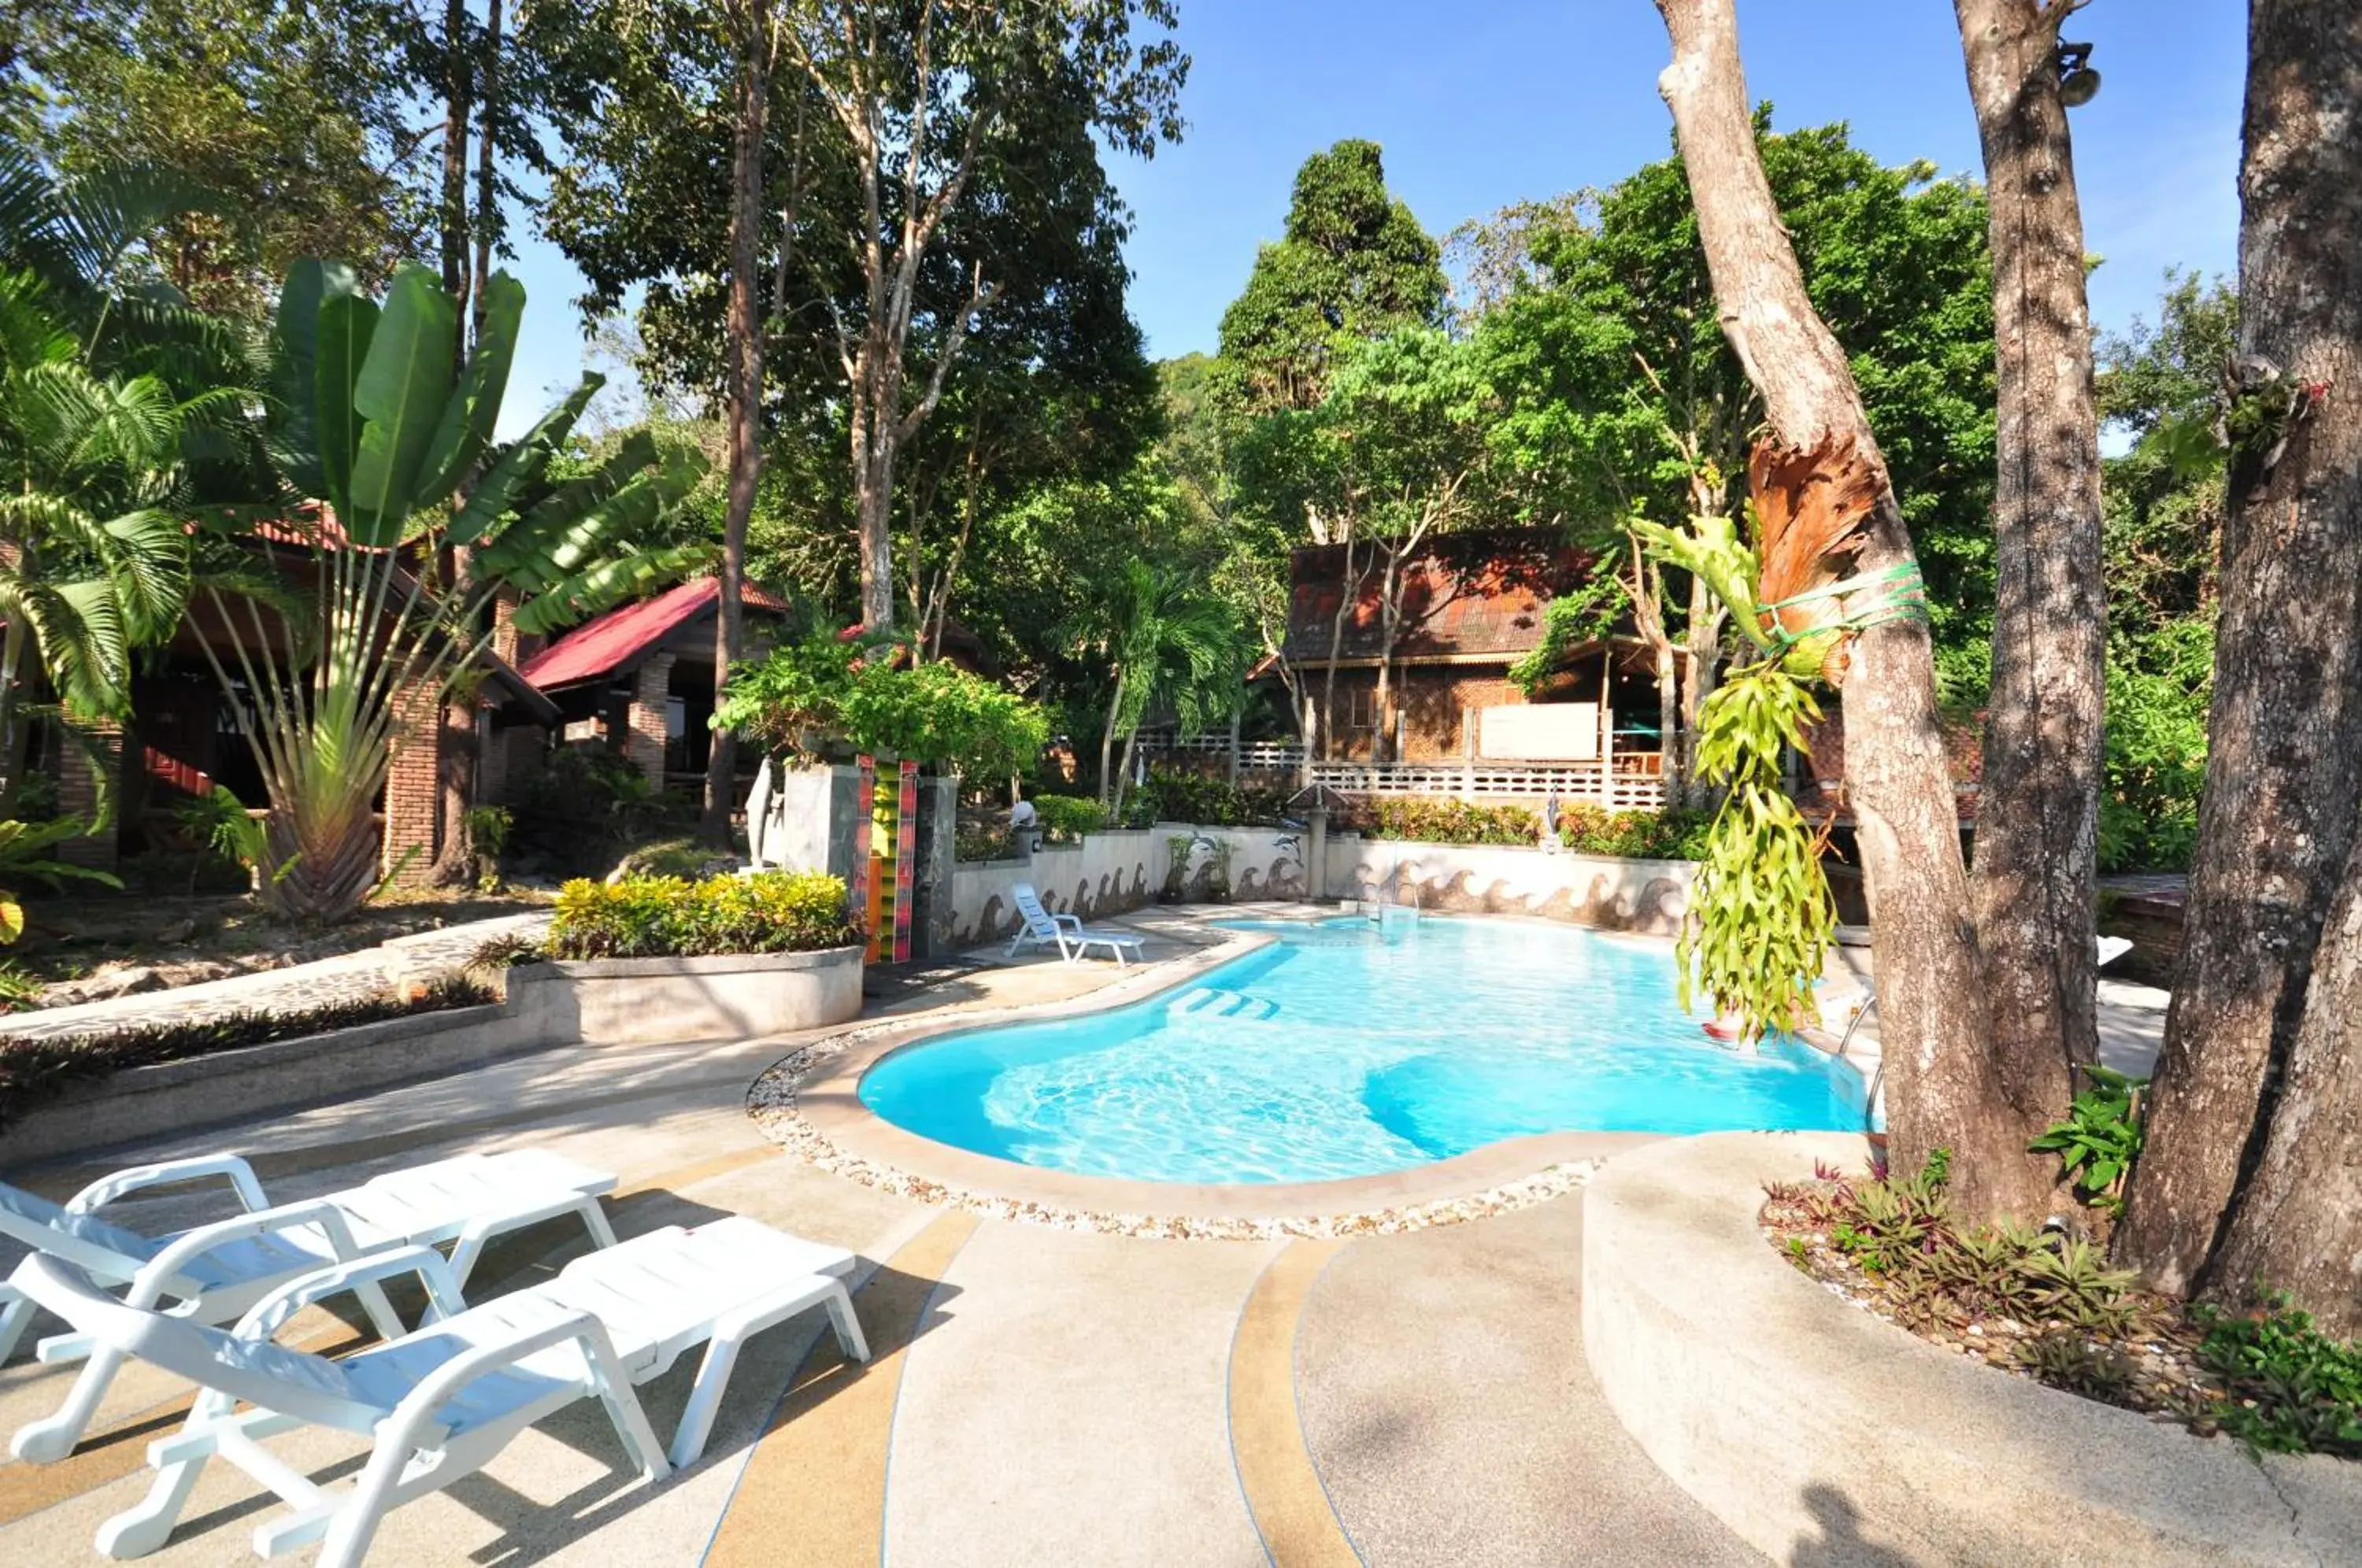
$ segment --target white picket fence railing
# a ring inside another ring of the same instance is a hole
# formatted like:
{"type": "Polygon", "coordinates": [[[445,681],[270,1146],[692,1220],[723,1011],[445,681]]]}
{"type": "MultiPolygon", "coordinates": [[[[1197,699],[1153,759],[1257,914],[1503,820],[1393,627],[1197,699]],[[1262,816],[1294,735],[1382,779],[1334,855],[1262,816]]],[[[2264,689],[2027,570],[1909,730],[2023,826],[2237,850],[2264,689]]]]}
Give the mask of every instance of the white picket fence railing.
{"type": "MultiPolygon", "coordinates": [[[[1154,736],[1143,731],[1138,745],[1151,756],[1187,754],[1207,755],[1227,758],[1231,748],[1226,735],[1205,733],[1184,739],[1168,734],[1154,736]]],[[[1304,747],[1298,744],[1265,741],[1241,741],[1236,751],[1242,768],[1296,767],[1304,760],[1304,747]]]]}
{"type": "MultiPolygon", "coordinates": [[[[1660,810],[1664,797],[1661,778],[1650,774],[1605,767],[1598,762],[1541,764],[1473,761],[1396,763],[1313,762],[1308,768],[1311,782],[1341,794],[1378,796],[1444,796],[1468,801],[1541,800],[1553,793],[1564,800],[1591,801],[1618,810],[1660,810]]],[[[1273,742],[1241,742],[1237,752],[1242,769],[1303,769],[1305,749],[1299,745],[1273,742]]],[[[1230,743],[1225,735],[1202,734],[1187,738],[1142,734],[1142,745],[1152,755],[1229,756],[1230,743]]]]}
{"type": "Polygon", "coordinates": [[[1314,763],[1310,770],[1313,782],[1341,794],[1381,796],[1447,796],[1467,801],[1540,800],[1554,793],[1563,800],[1591,801],[1618,810],[1655,810],[1662,807],[1662,780],[1650,776],[1610,771],[1595,763],[1561,765],[1314,763]]]}

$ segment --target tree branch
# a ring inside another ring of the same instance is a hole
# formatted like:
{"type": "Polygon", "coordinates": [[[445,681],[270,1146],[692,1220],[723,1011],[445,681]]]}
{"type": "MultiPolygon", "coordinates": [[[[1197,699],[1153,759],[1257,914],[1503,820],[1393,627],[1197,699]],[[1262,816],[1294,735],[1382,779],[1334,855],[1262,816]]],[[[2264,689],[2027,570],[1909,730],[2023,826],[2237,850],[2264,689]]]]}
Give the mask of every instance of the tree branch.
{"type": "Polygon", "coordinates": [[[938,404],[948,372],[958,357],[965,341],[970,319],[989,306],[998,295],[999,285],[982,281],[980,261],[975,267],[970,296],[955,319],[944,345],[932,370],[926,392],[918,404],[901,416],[895,428],[899,439],[907,440],[938,404]]]}

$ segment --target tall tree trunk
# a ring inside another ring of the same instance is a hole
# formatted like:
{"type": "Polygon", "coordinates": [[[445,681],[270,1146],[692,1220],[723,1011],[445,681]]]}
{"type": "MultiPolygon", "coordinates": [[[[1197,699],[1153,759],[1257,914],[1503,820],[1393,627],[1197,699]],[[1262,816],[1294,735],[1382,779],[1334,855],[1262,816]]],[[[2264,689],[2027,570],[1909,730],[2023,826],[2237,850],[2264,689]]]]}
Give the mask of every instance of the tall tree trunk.
{"type": "Polygon", "coordinates": [[[2026,1193],[2056,1182],[2057,1158],[2025,1150],[2072,1099],[2072,1065],[2097,1061],[2094,935],[2104,645],[2100,471],[2083,237],[2068,120],[2054,58],[2058,28],[2070,7],[2030,0],[1957,0],[1957,13],[1986,171],[1997,346],[1996,606],[1972,887],[1990,1050],[2003,1099],[1992,1115],[2012,1126],[2026,1193]]]}
{"type": "Polygon", "coordinates": [[[1136,724],[1126,729],[1121,759],[1117,774],[1109,809],[1109,825],[1114,826],[1120,822],[1134,766],[1138,728],[1136,724]]]}
{"type": "MultiPolygon", "coordinates": [[[[446,123],[443,135],[440,206],[440,258],[444,290],[464,306],[469,295],[467,167],[470,128],[472,69],[467,41],[469,19],[464,0],[447,0],[444,22],[446,123]]],[[[455,339],[454,368],[464,362],[465,344],[455,339]]]]}
{"type": "Polygon", "coordinates": [[[498,120],[502,83],[501,70],[503,32],[503,0],[488,0],[481,86],[474,238],[470,343],[480,343],[488,313],[488,281],[498,227],[498,120]]]}
{"type": "MultiPolygon", "coordinates": [[[[729,472],[714,650],[714,696],[718,708],[731,667],[743,657],[743,597],[745,542],[762,466],[761,414],[764,344],[757,284],[764,196],[763,158],[768,85],[768,0],[746,0],[734,105],[727,329],[730,350],[726,411],[729,472]]],[[[734,788],[736,737],[730,730],[716,727],[712,734],[703,806],[702,832],[712,840],[728,841],[734,788]]]]}
{"type": "Polygon", "coordinates": [[[1410,545],[1381,546],[1386,558],[1381,582],[1381,636],[1374,707],[1376,728],[1372,749],[1372,762],[1381,764],[1399,760],[1392,753],[1394,691],[1392,679],[1394,652],[1400,621],[1397,600],[1400,585],[1402,556],[1410,545]]]}
{"type": "Polygon", "coordinates": [[[1668,804],[1704,808],[1707,793],[1694,775],[1694,742],[1703,703],[1716,687],[1722,658],[1722,635],[1728,613],[1701,579],[1692,578],[1686,622],[1678,730],[1667,765],[1669,778],[1679,778],[1681,798],[1675,802],[1669,790],[1668,804]]]}
{"type": "Polygon", "coordinates": [[[2233,1307],[2244,1307],[2257,1286],[2287,1291],[2335,1338],[2362,1335],[2362,1165],[2354,1155],[2362,1146],[2362,842],[2356,842],[2312,960],[2305,1011],[2290,1052],[2285,1080],[2255,1169],[2241,1193],[2219,1253],[2205,1270],[2205,1291],[2233,1307]]]}
{"type": "MultiPolygon", "coordinates": [[[[2117,1242],[2155,1287],[2172,1292],[2244,1285],[2228,1272],[2267,1263],[2318,1281],[2334,1259],[2300,1269],[2294,1248],[2308,1235],[2341,1233],[2351,1267],[2357,1210],[2324,1218],[2312,1206],[2337,1201],[2344,1178],[2307,1190],[2300,1183],[2354,1157],[2350,1141],[2296,1148],[2307,1129],[2325,1138],[2335,1131],[2354,1079],[2323,1102],[2344,1027],[2323,1013],[2350,1003],[2350,975],[2332,967],[2314,999],[2315,954],[2362,811],[2362,17],[2345,0],[2254,0],[2241,184],[2240,340],[2207,767],[2181,959],[2139,1166],[2117,1242]],[[2222,1270],[2205,1268],[2233,1204],[2239,1202],[2222,1270]]],[[[2327,942],[2327,962],[2345,966],[2350,936],[2327,942]]],[[[2316,1305],[2351,1321],[2351,1289],[2343,1302],[2316,1305]]]]}
{"type": "Polygon", "coordinates": [[[19,679],[28,638],[22,617],[11,617],[0,637],[0,814],[13,815],[23,781],[29,747],[28,727],[20,718],[19,679]]]}
{"type": "Polygon", "coordinates": [[[1334,755],[1336,724],[1334,697],[1337,667],[1341,648],[1343,627],[1358,599],[1358,581],[1353,560],[1354,537],[1349,530],[1342,538],[1343,558],[1340,602],[1332,622],[1320,701],[1319,725],[1323,758],[1334,755]]]}
{"type": "Polygon", "coordinates": [[[889,351],[885,345],[873,342],[864,348],[864,381],[869,383],[865,417],[856,421],[853,432],[863,624],[874,629],[891,628],[895,620],[894,586],[891,563],[891,514],[896,452],[895,427],[900,384],[882,362],[889,351]]]}
{"type": "Polygon", "coordinates": [[[1679,700],[1675,646],[1667,628],[1662,571],[1651,562],[1638,537],[1629,537],[1633,577],[1628,588],[1636,631],[1651,650],[1658,686],[1662,803],[1668,810],[1686,805],[1675,741],[1679,700]]]}
{"type": "MultiPolygon", "coordinates": [[[[453,748],[440,767],[438,851],[427,879],[436,886],[467,886],[477,880],[477,854],[467,812],[477,803],[482,759],[491,739],[490,716],[479,702],[469,701],[453,704],[445,731],[445,743],[453,748]]],[[[497,156],[501,51],[503,28],[502,0],[488,0],[484,58],[478,98],[479,124],[469,329],[464,339],[471,348],[481,344],[488,310],[488,282],[498,216],[497,156]]],[[[462,580],[469,569],[467,548],[451,549],[449,566],[455,582],[462,580]]]]}
{"type": "Polygon", "coordinates": [[[1126,671],[1120,662],[1114,670],[1115,681],[1100,741],[1098,756],[1098,801],[1103,806],[1109,805],[1112,798],[1113,775],[1110,770],[1113,741],[1123,702],[1126,671]]]}
{"type": "MultiPolygon", "coordinates": [[[[1931,645],[1924,623],[1902,618],[1871,627],[1852,641],[1844,692],[1847,794],[1855,815],[1871,901],[1892,1155],[1907,1169],[1941,1145],[1958,1155],[1955,1199],[1967,1217],[2017,1213],[2033,1201],[2008,1119],[1994,1116],[1999,1087],[1982,1049],[1976,947],[1935,689],[1931,645]]],[[[1845,354],[1811,305],[1760,163],[1740,61],[1733,0],[1655,0],[1672,42],[1673,60],[1659,84],[1672,111],[1726,336],[1760,393],[1779,442],[1804,452],[1851,450],[1849,471],[1831,480],[1866,479],[1876,501],[1855,569],[1871,574],[1915,563],[1910,541],[1845,354]]]]}

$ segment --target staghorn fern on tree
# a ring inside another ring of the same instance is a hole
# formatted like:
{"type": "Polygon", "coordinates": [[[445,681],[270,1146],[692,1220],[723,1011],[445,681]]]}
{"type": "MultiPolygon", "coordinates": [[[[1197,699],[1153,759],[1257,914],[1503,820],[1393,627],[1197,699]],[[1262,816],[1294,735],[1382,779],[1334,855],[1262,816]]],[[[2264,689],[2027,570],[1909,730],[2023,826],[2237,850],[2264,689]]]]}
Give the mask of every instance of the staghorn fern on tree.
{"type": "Polygon", "coordinates": [[[1860,576],[1852,572],[1876,499],[1873,479],[1847,437],[1838,436],[1809,451],[1760,441],[1749,463],[1749,541],[1727,516],[1697,516],[1685,530],[1636,520],[1630,529],[1648,549],[1705,581],[1762,657],[1731,673],[1702,708],[1697,764],[1701,778],[1727,791],[1711,827],[1677,953],[1683,1004],[1702,990],[1722,1015],[1737,1017],[1747,1040],[1812,1021],[1813,989],[1835,937],[1835,907],[1820,861],[1826,830],[1816,833],[1781,786],[1781,754],[1804,745],[1806,728],[1822,716],[1808,682],[1843,683],[1852,635],[1884,620],[1924,613],[1915,569],[1860,576]]]}
{"type": "Polygon", "coordinates": [[[513,593],[519,632],[552,631],[696,567],[710,554],[702,546],[643,552],[635,542],[697,482],[701,466],[684,453],[664,461],[643,432],[593,470],[552,489],[543,474],[602,381],[593,375],[513,444],[492,443],[525,301],[524,287],[503,272],[488,281],[485,322],[474,350],[455,371],[460,306],[423,267],[402,267],[381,305],[361,294],[349,268],[305,261],[290,272],[278,309],[270,437],[290,504],[207,522],[259,554],[278,580],[308,580],[308,591],[264,600],[208,582],[200,591],[228,633],[228,650],[205,649],[262,772],[271,802],[261,893],[279,914],[323,922],[349,917],[377,885],[380,856],[375,810],[399,729],[434,722],[441,705],[481,678],[495,596],[513,593]]]}

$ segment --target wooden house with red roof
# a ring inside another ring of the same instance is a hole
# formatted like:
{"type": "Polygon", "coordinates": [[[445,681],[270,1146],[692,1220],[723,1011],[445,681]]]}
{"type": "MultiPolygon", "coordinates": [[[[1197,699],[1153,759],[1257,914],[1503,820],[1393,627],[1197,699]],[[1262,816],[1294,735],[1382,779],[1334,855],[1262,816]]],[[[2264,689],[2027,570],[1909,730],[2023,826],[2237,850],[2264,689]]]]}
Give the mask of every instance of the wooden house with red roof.
{"type": "MultiPolygon", "coordinates": [[[[123,854],[171,845],[182,836],[174,820],[179,808],[224,786],[252,810],[268,802],[260,771],[237,721],[247,668],[236,648],[260,635],[276,642],[281,635],[275,610],[243,600],[226,613],[237,618],[235,636],[215,602],[202,593],[192,600],[170,641],[142,655],[131,684],[128,721],[83,725],[92,746],[52,746],[62,813],[92,819],[104,794],[116,806],[103,833],[61,845],[62,856],[85,865],[112,866],[123,854]],[[225,692],[215,662],[231,676],[232,690],[225,692]]],[[[413,883],[423,878],[434,859],[442,790],[458,747],[471,743],[473,734],[434,704],[435,691],[423,688],[400,706],[417,716],[394,734],[381,816],[386,830],[382,866],[413,883]]],[[[315,542],[333,551],[353,549],[332,513],[316,505],[299,509],[281,521],[252,524],[239,541],[300,591],[317,589],[315,542]]],[[[558,710],[514,668],[515,635],[504,627],[497,632],[475,700],[494,727],[521,726],[541,734],[558,722],[558,710]]],[[[399,563],[392,568],[397,591],[408,582],[399,563]]]]}
{"type": "Polygon", "coordinates": [[[1333,759],[1396,761],[1594,762],[1613,754],[1626,766],[1648,773],[1661,752],[1653,655],[1627,621],[1564,651],[1550,679],[1530,695],[1509,679],[1509,670],[1542,645],[1550,603],[1590,583],[1601,567],[1598,558],[1567,546],[1556,529],[1513,529],[1440,535],[1404,562],[1400,571],[1398,626],[1392,653],[1392,698],[1381,712],[1378,674],[1385,650],[1383,561],[1368,545],[1353,548],[1349,582],[1346,546],[1310,546],[1294,551],[1289,622],[1280,654],[1333,759]],[[1334,666],[1333,698],[1324,715],[1319,706],[1334,666]]]}
{"type": "MultiPolygon", "coordinates": [[[[714,686],[715,628],[723,591],[717,577],[682,581],[657,596],[600,614],[520,659],[519,674],[557,706],[562,740],[602,742],[632,761],[660,789],[669,782],[686,788],[702,777],[710,756],[714,686]]],[[[784,600],[748,584],[741,590],[746,657],[761,657],[789,611],[784,600]]],[[[524,759],[508,758],[506,771],[516,774],[524,759]]],[[[747,757],[745,769],[750,775],[758,758],[747,757]]]]}

